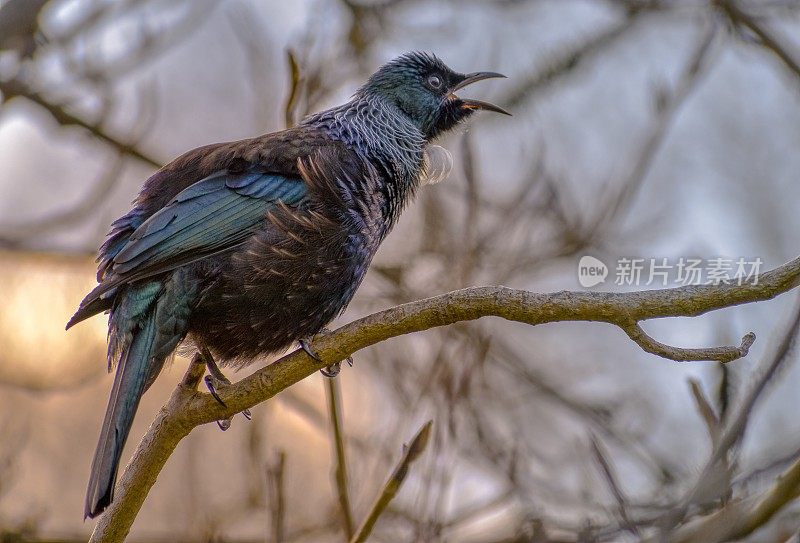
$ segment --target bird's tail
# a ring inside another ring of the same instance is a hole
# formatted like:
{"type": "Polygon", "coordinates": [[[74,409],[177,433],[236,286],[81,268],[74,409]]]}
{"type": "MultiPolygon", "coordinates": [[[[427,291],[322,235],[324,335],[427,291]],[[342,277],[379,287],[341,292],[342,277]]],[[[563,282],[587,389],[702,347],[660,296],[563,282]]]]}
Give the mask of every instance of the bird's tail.
{"type": "Polygon", "coordinates": [[[179,269],[160,281],[151,281],[128,286],[115,298],[109,325],[109,369],[116,363],[117,370],[98,444],[92,464],[85,505],[85,517],[93,518],[98,515],[111,503],[121,454],[141,398],[160,372],[166,360],[187,332],[190,312],[190,303],[197,291],[196,285],[188,279],[186,270],[179,269]]]}
{"type": "Polygon", "coordinates": [[[93,518],[100,513],[111,503],[121,454],[127,438],[140,400],[147,386],[156,362],[153,358],[156,335],[155,311],[151,309],[133,335],[132,340],[121,352],[114,382],[100,436],[92,464],[85,505],[85,517],[93,518]]]}

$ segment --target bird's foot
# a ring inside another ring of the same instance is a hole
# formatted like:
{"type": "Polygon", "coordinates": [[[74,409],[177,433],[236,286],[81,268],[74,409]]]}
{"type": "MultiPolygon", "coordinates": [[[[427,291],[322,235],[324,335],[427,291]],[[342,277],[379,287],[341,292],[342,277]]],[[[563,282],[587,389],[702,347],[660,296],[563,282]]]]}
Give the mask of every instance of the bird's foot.
{"type": "MultiPolygon", "coordinates": [[[[204,381],[210,393],[223,407],[227,407],[225,403],[219,395],[218,391],[231,386],[231,382],[218,367],[207,349],[203,349],[203,354],[209,374],[205,376],[204,381]]],[[[224,431],[230,428],[232,421],[232,417],[217,421],[219,428],[224,431]]],[[[248,408],[240,412],[248,420],[252,420],[252,415],[248,408]]]]}
{"type": "MultiPolygon", "coordinates": [[[[319,362],[324,363],[324,362],[316,353],[310,345],[310,339],[302,339],[298,341],[300,346],[305,353],[313,359],[319,362]]],[[[320,370],[320,373],[324,376],[330,378],[336,377],[341,372],[341,362],[337,360],[337,362],[320,370]]],[[[354,366],[352,356],[346,359],[346,361],[350,367],[354,366]]]]}

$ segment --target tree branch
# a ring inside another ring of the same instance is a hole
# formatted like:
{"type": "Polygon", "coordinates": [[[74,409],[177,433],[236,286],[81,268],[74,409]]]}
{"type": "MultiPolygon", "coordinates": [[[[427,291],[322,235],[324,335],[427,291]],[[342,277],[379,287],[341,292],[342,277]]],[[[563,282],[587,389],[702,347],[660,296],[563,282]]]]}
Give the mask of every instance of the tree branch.
{"type": "Polygon", "coordinates": [[[760,494],[732,501],[710,515],[695,519],[680,527],[667,537],[658,536],[646,539],[644,543],[653,543],[665,541],[672,543],[707,543],[740,540],[768,522],[784,506],[800,496],[800,459],[797,459],[791,466],[778,476],[772,486],[760,494]]]}
{"type": "Polygon", "coordinates": [[[157,169],[161,167],[163,163],[142,151],[134,145],[123,141],[109,134],[98,125],[87,121],[72,114],[61,105],[52,103],[34,90],[18,80],[0,81],[0,92],[3,96],[0,102],[19,96],[27,99],[43,108],[62,126],[79,126],[120,153],[133,157],[144,162],[157,169]]]}
{"type": "MultiPolygon", "coordinates": [[[[100,519],[91,538],[91,542],[121,542],[128,533],[148,492],[177,444],[196,426],[224,419],[266,400],[324,367],[345,359],[355,352],[393,337],[488,316],[494,316],[531,325],[567,321],[603,322],[618,326],[630,334],[636,322],[655,318],[697,316],[722,308],[771,299],[796,287],[800,281],[800,257],[764,274],[755,281],[742,284],[703,285],[625,293],[595,292],[560,292],[544,294],[498,286],[467,288],[399,306],[379,312],[317,336],[314,340],[314,348],[321,361],[314,360],[301,350],[292,352],[220,392],[226,408],[210,396],[196,391],[196,384],[204,370],[199,363],[192,363],[183,381],[160,412],[137,448],[119,481],[114,502],[100,519]]],[[[636,342],[653,348],[653,342],[662,347],[650,351],[668,358],[686,360],[686,349],[659,344],[645,335],[636,342]]],[[[741,355],[746,352],[746,345],[739,347],[741,355]]]]}
{"type": "Polygon", "coordinates": [[[780,41],[774,32],[760,22],[754,17],[740,8],[738,4],[733,0],[715,0],[714,2],[729,18],[734,25],[739,25],[743,26],[757,36],[762,46],[776,56],[796,77],[800,77],[800,64],[780,41]]]}
{"type": "Polygon", "coordinates": [[[354,532],[354,526],[348,489],[348,481],[346,457],[340,405],[339,381],[329,378],[325,380],[328,400],[328,406],[331,428],[331,437],[336,459],[336,466],[334,470],[334,475],[341,514],[342,526],[347,540],[352,539],[354,532]]]}
{"type": "Polygon", "coordinates": [[[377,498],[355,535],[350,539],[350,543],[364,543],[370,535],[375,524],[399,491],[407,476],[411,465],[424,451],[428,442],[433,421],[428,421],[418,431],[410,443],[404,447],[404,454],[398,463],[383,487],[381,493],[377,498]]]}
{"type": "Polygon", "coordinates": [[[678,361],[710,361],[727,362],[745,357],[756,338],[754,333],[750,332],[743,337],[740,347],[727,346],[704,348],[682,348],[670,346],[657,341],[646,333],[636,321],[628,325],[622,327],[629,337],[645,351],[667,359],[678,361]]]}

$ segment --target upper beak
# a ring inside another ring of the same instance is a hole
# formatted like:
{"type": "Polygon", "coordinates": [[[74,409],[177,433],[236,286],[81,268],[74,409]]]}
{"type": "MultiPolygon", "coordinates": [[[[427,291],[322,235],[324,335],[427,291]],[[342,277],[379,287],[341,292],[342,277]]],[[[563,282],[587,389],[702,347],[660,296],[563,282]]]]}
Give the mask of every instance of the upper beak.
{"type": "MultiPolygon", "coordinates": [[[[475,72],[466,75],[461,81],[451,88],[451,92],[454,92],[473,83],[487,79],[494,78],[504,78],[507,76],[494,72],[475,72]]],[[[508,115],[512,115],[509,112],[498,106],[484,101],[462,98],[463,107],[469,109],[476,109],[496,112],[508,115]]]]}
{"type": "Polygon", "coordinates": [[[464,87],[473,83],[487,79],[494,78],[506,78],[506,76],[495,72],[473,72],[475,73],[466,74],[463,79],[452,88],[452,93],[464,87]]]}

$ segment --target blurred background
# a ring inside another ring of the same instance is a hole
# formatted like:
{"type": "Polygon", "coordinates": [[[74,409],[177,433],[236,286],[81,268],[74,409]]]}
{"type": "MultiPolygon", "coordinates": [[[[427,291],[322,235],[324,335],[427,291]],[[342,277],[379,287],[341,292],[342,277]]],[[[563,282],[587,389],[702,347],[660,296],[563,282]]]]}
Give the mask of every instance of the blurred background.
{"type": "MultiPolygon", "coordinates": [[[[105,318],[94,318],[65,334],[64,323],[94,282],[94,254],[112,220],[126,211],[144,179],[175,156],[196,146],[280,130],[308,113],[341,103],[382,63],[407,50],[430,50],[459,71],[495,70],[510,77],[469,88],[467,95],[492,101],[513,112],[512,118],[481,114],[439,143],[452,152],[455,168],[446,181],[425,189],[386,242],[342,323],[392,305],[471,285],[500,284],[539,291],[579,290],[578,260],[589,254],[609,265],[609,278],[595,290],[656,288],[658,283],[614,284],[618,259],[743,258],[763,261],[762,272],[800,255],[800,185],[800,0],[302,0],[0,0],[0,541],[84,541],[94,525],[81,519],[89,467],[112,381],[105,364],[105,318]]],[[[741,496],[757,495],[800,454],[797,356],[790,353],[773,375],[763,372],[789,325],[796,295],[788,294],[776,300],[699,317],[645,323],[646,330],[662,341],[682,346],[734,344],[750,329],[759,337],[748,357],[729,364],[672,362],[644,353],[619,330],[604,324],[562,323],[533,328],[489,318],[392,340],[356,354],[355,363],[337,378],[353,517],[360,522],[407,443],[424,421],[434,420],[432,440],[373,534],[373,541],[632,541],[668,520],[690,491],[715,445],[713,419],[726,420],[756,384],[766,384],[756,401],[745,405],[746,423],[723,455],[723,470],[689,512],[704,515],[741,496]]],[[[317,374],[255,409],[252,423],[238,416],[225,434],[212,425],[199,428],[180,444],[148,497],[129,541],[342,541],[347,528],[340,512],[329,388],[317,374]]],[[[135,422],[123,464],[187,366],[180,356],[146,394],[135,422]]],[[[747,538],[752,541],[797,541],[800,509],[789,504],[747,538]]]]}

